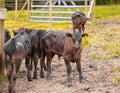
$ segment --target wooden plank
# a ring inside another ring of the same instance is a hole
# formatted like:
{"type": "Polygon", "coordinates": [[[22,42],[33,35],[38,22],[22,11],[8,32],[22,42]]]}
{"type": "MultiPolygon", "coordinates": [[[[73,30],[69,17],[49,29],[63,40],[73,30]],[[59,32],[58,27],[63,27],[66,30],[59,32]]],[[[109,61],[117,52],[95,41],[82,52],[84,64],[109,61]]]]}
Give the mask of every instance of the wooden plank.
{"type": "Polygon", "coordinates": [[[94,0],[92,0],[89,11],[88,12],[87,18],[90,18],[90,14],[92,10],[94,2],[94,0]]]}
{"type": "Polygon", "coordinates": [[[49,7],[49,13],[50,11],[49,16],[49,30],[52,30],[52,0],[50,0],[49,7]]]}
{"type": "Polygon", "coordinates": [[[96,0],[94,0],[93,11],[93,21],[95,21],[96,13],[96,0]]]}
{"type": "Polygon", "coordinates": [[[5,5],[5,0],[0,0],[0,16],[1,14],[0,21],[0,75],[4,75],[4,71],[5,73],[4,68],[4,64],[3,61],[4,63],[3,56],[3,52],[4,38],[4,20],[6,16],[6,9],[3,9],[5,5]],[[2,18],[2,16],[3,16],[3,17],[2,18]]]}
{"type": "Polygon", "coordinates": [[[18,6],[18,0],[15,0],[15,20],[17,18],[17,14],[18,6]]]}
{"type": "Polygon", "coordinates": [[[85,0],[85,13],[87,17],[87,15],[88,7],[87,9],[88,4],[88,0],[85,0]]]}
{"type": "Polygon", "coordinates": [[[0,0],[0,8],[4,8],[5,6],[5,0],[0,0]]]}
{"type": "Polygon", "coordinates": [[[0,19],[5,19],[6,17],[6,12],[7,10],[3,8],[1,8],[0,11],[0,19]]]}
{"type": "Polygon", "coordinates": [[[28,2],[27,10],[28,12],[27,17],[29,21],[30,17],[30,0],[26,1],[28,2]]]}
{"type": "Polygon", "coordinates": [[[27,4],[27,0],[26,1],[23,6],[19,13],[16,17],[17,20],[18,18],[27,4]]]}

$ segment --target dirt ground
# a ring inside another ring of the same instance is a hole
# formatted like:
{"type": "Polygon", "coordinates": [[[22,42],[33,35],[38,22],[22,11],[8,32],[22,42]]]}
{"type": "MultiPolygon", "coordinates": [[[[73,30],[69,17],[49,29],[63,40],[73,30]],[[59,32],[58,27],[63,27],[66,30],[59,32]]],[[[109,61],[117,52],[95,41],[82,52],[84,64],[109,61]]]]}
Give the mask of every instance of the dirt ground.
{"type": "MultiPolygon", "coordinates": [[[[101,52],[97,49],[101,47],[89,48],[90,47],[83,49],[82,54],[82,60],[81,60],[83,76],[85,80],[85,82],[81,83],[79,83],[78,74],[76,67],[76,64],[72,63],[71,62],[72,68],[71,78],[72,80],[72,87],[68,88],[66,82],[66,77],[67,79],[66,73],[66,69],[65,64],[63,59],[62,57],[59,61],[57,56],[54,57],[52,63],[52,81],[46,81],[46,78],[42,78],[42,80],[39,75],[40,71],[39,66],[38,64],[38,71],[37,69],[38,75],[38,79],[28,83],[26,73],[26,69],[24,65],[24,60],[23,62],[20,71],[17,81],[16,85],[16,89],[17,93],[120,93],[120,85],[118,84],[117,83],[115,77],[120,74],[120,72],[111,72],[111,66],[113,66],[120,67],[120,62],[119,64],[120,58],[118,57],[111,58],[112,62],[108,62],[108,60],[96,60],[92,58],[92,55],[95,50],[96,54],[98,52],[101,52]]],[[[2,87],[0,91],[0,93],[7,93],[7,89],[8,83],[7,81],[4,81],[2,87]]],[[[105,26],[113,26],[111,25],[113,24],[109,25],[109,24],[105,26]]],[[[120,24],[117,25],[120,27],[120,24]]],[[[88,30],[89,28],[85,29],[88,30]]],[[[91,26],[90,29],[92,29],[91,26]]]]}

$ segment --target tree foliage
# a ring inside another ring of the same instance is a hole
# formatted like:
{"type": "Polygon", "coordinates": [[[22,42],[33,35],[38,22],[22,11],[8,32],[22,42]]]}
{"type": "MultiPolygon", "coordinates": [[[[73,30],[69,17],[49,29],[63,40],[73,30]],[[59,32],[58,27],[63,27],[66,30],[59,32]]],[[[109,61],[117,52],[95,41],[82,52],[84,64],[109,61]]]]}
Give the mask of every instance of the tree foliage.
{"type": "Polygon", "coordinates": [[[96,4],[99,5],[112,4],[116,4],[120,3],[120,0],[96,0],[96,4]]]}

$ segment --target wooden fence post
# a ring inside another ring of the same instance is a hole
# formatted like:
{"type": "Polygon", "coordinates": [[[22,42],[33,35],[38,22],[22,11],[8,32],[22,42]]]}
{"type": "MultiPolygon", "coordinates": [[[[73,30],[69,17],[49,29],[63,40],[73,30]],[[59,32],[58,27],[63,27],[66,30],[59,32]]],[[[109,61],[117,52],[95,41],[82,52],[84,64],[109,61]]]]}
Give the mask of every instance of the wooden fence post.
{"type": "Polygon", "coordinates": [[[87,18],[90,18],[90,16],[92,9],[94,5],[94,1],[96,0],[92,0],[89,10],[87,16],[87,18]]]}
{"type": "Polygon", "coordinates": [[[18,19],[18,18],[24,9],[27,4],[27,0],[26,0],[23,6],[22,7],[22,8],[18,14],[17,13],[16,19],[18,19]]]}
{"type": "Polygon", "coordinates": [[[0,3],[0,75],[4,75],[5,74],[4,71],[5,73],[4,68],[4,64],[3,61],[4,63],[3,56],[3,52],[4,38],[4,20],[6,17],[6,9],[4,9],[4,6],[5,0],[1,0],[0,3]]]}
{"type": "Polygon", "coordinates": [[[18,8],[18,0],[15,0],[15,20],[17,18],[17,14],[18,8]]]}
{"type": "Polygon", "coordinates": [[[27,5],[28,14],[27,17],[29,21],[30,18],[30,0],[28,0],[28,7],[27,5]]]}
{"type": "Polygon", "coordinates": [[[87,17],[88,7],[87,9],[88,1],[89,0],[85,0],[85,13],[87,17]]]}
{"type": "Polygon", "coordinates": [[[93,11],[93,21],[95,21],[96,13],[96,0],[94,0],[93,11]]]}
{"type": "Polygon", "coordinates": [[[49,4],[49,30],[52,30],[52,0],[48,0],[50,1],[49,4]]]}

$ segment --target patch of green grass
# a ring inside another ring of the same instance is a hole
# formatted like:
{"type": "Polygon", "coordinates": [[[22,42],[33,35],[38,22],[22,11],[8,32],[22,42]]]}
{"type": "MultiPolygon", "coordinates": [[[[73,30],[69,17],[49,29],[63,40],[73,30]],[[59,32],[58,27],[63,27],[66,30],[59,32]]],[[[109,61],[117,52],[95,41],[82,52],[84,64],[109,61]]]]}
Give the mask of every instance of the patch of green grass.
{"type": "Polygon", "coordinates": [[[90,47],[89,37],[85,36],[82,41],[82,45],[84,48],[89,46],[90,47]]]}
{"type": "Polygon", "coordinates": [[[118,85],[119,83],[120,85],[120,76],[117,76],[115,79],[118,85]]]}
{"type": "Polygon", "coordinates": [[[104,5],[100,6],[97,6],[96,9],[96,18],[109,18],[117,16],[120,16],[120,10],[119,12],[120,8],[120,5],[110,5],[102,6],[104,5]]]}
{"type": "Polygon", "coordinates": [[[112,72],[116,71],[116,69],[113,65],[112,67],[111,65],[110,70],[112,72]]]}
{"type": "Polygon", "coordinates": [[[6,76],[4,75],[0,75],[0,86],[5,79],[6,81],[6,76]]]}
{"type": "MultiPolygon", "coordinates": [[[[120,57],[120,42],[119,44],[120,40],[120,30],[118,25],[114,24],[111,24],[110,22],[110,28],[109,25],[109,21],[106,26],[104,25],[96,25],[95,28],[89,31],[90,36],[89,37],[89,42],[91,46],[95,46],[99,47],[98,50],[99,52],[100,50],[103,55],[104,53],[105,59],[111,58],[115,56],[120,57]]],[[[101,22],[100,20],[99,22],[101,22]]]]}
{"type": "Polygon", "coordinates": [[[96,53],[95,53],[91,55],[94,60],[107,60],[107,56],[96,53]]]}
{"type": "Polygon", "coordinates": [[[94,53],[93,55],[92,53],[92,57],[95,61],[95,59],[103,59],[101,58],[103,57],[98,54],[94,53]]]}

